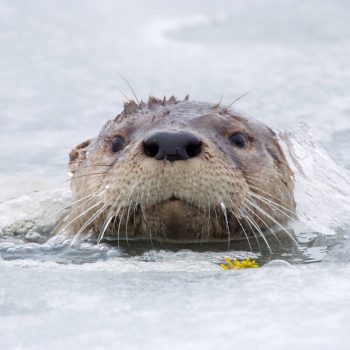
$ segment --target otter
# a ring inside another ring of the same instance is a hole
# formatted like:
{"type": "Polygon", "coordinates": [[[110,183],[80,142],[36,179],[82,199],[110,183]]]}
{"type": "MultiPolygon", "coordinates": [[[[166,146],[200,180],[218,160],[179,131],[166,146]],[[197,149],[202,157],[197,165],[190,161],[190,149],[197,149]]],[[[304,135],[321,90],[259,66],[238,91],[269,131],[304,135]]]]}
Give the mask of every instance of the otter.
{"type": "Polygon", "coordinates": [[[187,97],[180,101],[173,96],[167,99],[150,98],[147,102],[131,100],[125,103],[122,112],[105,124],[97,137],[81,143],[70,152],[69,168],[71,175],[72,204],[69,213],[60,225],[58,230],[66,229],[75,234],[95,233],[100,241],[105,235],[114,236],[121,240],[155,240],[159,242],[187,243],[192,242],[231,242],[243,240],[263,239],[268,246],[267,233],[286,228],[284,224],[292,217],[295,210],[293,173],[289,167],[274,131],[262,123],[248,118],[224,105],[193,101],[187,97]]]}

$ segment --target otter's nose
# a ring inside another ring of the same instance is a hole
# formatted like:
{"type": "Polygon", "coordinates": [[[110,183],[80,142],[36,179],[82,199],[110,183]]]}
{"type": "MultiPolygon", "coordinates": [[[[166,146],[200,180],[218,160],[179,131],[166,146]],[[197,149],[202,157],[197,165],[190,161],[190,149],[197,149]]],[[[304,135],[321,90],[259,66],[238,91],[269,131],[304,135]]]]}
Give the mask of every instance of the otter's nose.
{"type": "Polygon", "coordinates": [[[199,138],[189,132],[175,131],[170,132],[166,131],[161,131],[153,134],[144,140],[144,150],[147,156],[154,158],[158,160],[166,159],[170,161],[181,160],[186,160],[193,157],[197,156],[201,151],[201,142],[199,138]]]}

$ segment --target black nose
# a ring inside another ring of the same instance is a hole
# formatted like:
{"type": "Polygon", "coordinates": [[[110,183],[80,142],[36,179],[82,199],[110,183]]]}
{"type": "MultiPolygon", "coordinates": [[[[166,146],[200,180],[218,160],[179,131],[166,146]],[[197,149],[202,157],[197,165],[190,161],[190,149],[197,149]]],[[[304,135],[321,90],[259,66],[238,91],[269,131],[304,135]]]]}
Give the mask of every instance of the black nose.
{"type": "Polygon", "coordinates": [[[160,160],[166,159],[170,161],[181,160],[186,160],[193,157],[197,156],[201,151],[201,142],[199,138],[189,132],[175,131],[167,132],[169,131],[161,131],[153,134],[144,140],[144,150],[147,156],[160,160]]]}

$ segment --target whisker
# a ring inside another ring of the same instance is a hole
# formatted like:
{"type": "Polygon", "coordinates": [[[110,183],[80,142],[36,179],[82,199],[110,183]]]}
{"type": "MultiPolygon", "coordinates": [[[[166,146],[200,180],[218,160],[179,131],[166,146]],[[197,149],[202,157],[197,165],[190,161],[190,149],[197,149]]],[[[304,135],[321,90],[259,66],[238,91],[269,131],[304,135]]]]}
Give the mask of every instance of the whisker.
{"type": "Polygon", "coordinates": [[[278,201],[278,202],[282,202],[283,203],[280,198],[276,198],[278,197],[272,195],[272,194],[260,188],[249,183],[248,184],[249,187],[257,190],[261,192],[278,201]]]}
{"type": "MultiPolygon", "coordinates": [[[[120,234],[120,230],[123,217],[124,213],[124,206],[119,220],[118,229],[117,235],[118,237],[118,245],[119,247],[120,234]]],[[[128,238],[126,235],[126,241],[128,246],[128,238]]]]}
{"type": "Polygon", "coordinates": [[[225,218],[226,225],[228,236],[228,251],[230,247],[230,243],[231,239],[229,227],[227,215],[226,207],[224,203],[222,202],[221,201],[220,206],[221,208],[225,218]]]}
{"type": "Polygon", "coordinates": [[[130,192],[125,201],[127,204],[127,200],[129,202],[127,214],[126,221],[126,238],[128,235],[128,225],[130,210],[131,204],[130,200],[131,202],[131,197],[133,192],[137,186],[138,185],[135,185],[130,192]]]}
{"type": "MultiPolygon", "coordinates": [[[[127,102],[130,102],[131,100],[128,96],[119,89],[117,88],[113,88],[115,89],[125,98],[127,102]]],[[[121,107],[123,107],[122,104],[121,107]]]]}
{"type": "Polygon", "coordinates": [[[218,233],[219,229],[219,223],[218,216],[215,206],[213,207],[216,220],[216,224],[215,222],[216,228],[216,233],[218,233]]]}
{"type": "MultiPolygon", "coordinates": [[[[238,207],[230,197],[226,197],[230,200],[231,203],[236,209],[244,219],[246,219],[247,222],[256,240],[260,250],[261,250],[260,243],[258,238],[255,233],[255,232],[252,228],[251,224],[250,223],[245,217],[245,215],[239,207],[238,209],[238,207]]],[[[238,216],[237,219],[238,221],[238,216]]],[[[240,224],[241,226],[241,223],[240,224]]]]}
{"type": "MultiPolygon", "coordinates": [[[[284,206],[273,201],[272,200],[259,195],[253,191],[250,191],[250,194],[259,199],[267,201],[268,203],[276,206],[288,212],[289,212],[295,216],[295,212],[289,209],[284,206]]],[[[268,196],[269,194],[265,192],[268,196]]],[[[263,192],[265,191],[260,191],[263,192]]],[[[272,197],[271,194],[270,196],[272,197]]],[[[292,219],[291,216],[290,218],[292,219]]],[[[287,215],[286,213],[285,215],[287,215]]]]}
{"type": "Polygon", "coordinates": [[[136,211],[139,205],[139,203],[142,199],[142,193],[143,195],[142,191],[140,196],[139,194],[136,199],[135,204],[133,207],[133,235],[134,237],[134,232],[136,225],[136,211]]]}
{"type": "Polygon", "coordinates": [[[79,230],[74,237],[73,242],[72,240],[71,246],[73,246],[75,242],[75,238],[78,236],[91,224],[107,209],[107,206],[104,206],[100,209],[90,217],[87,221],[79,230]]]}
{"type": "Polygon", "coordinates": [[[278,204],[263,197],[255,194],[254,192],[250,192],[250,195],[255,198],[261,201],[266,204],[270,205],[271,206],[276,210],[280,212],[285,215],[288,219],[293,220],[296,218],[293,218],[282,210],[287,210],[295,214],[295,213],[282,206],[278,205],[278,204]]]}
{"type": "Polygon", "coordinates": [[[276,220],[264,210],[257,205],[257,204],[252,202],[247,199],[247,203],[248,203],[272,221],[286,233],[299,249],[300,249],[300,247],[298,243],[295,239],[288,231],[283,225],[276,220]]]}
{"type": "Polygon", "coordinates": [[[248,91],[244,93],[238,97],[231,103],[228,106],[224,108],[223,112],[226,113],[231,106],[239,100],[244,97],[250,93],[249,91],[248,91]]]}
{"type": "Polygon", "coordinates": [[[56,224],[51,233],[50,237],[51,237],[56,234],[55,231],[59,228],[61,224],[65,221],[71,216],[72,212],[76,211],[88,203],[91,199],[92,198],[88,198],[76,207],[66,215],[57,223],[56,224]]]}
{"type": "MultiPolygon", "coordinates": [[[[106,166],[106,167],[114,165],[116,163],[112,162],[114,163],[106,164],[105,163],[99,164],[101,163],[86,165],[80,167],[82,168],[95,167],[95,166],[97,167],[102,166],[106,166]]],[[[87,160],[85,159],[78,159],[80,160],[71,161],[70,160],[69,165],[74,164],[78,164],[78,165],[84,162],[85,161],[87,160]]]]}
{"type": "Polygon", "coordinates": [[[247,223],[250,229],[253,234],[256,241],[261,252],[261,250],[260,242],[249,220],[246,216],[245,214],[240,211],[240,213],[243,218],[247,223]]]}
{"type": "MultiPolygon", "coordinates": [[[[113,217],[116,218],[122,205],[123,205],[123,202],[120,203],[117,209],[117,211],[114,211],[114,208],[122,194],[119,194],[110,207],[110,209],[107,214],[101,229],[100,230],[98,239],[98,243],[103,239],[105,232],[113,218],[113,217]]],[[[119,246],[119,241],[118,244],[119,246]]]]}
{"type": "Polygon", "coordinates": [[[132,93],[135,98],[137,103],[140,104],[140,102],[134,90],[131,85],[126,78],[119,73],[118,74],[122,80],[126,83],[132,92],[132,93]]]}
{"type": "Polygon", "coordinates": [[[280,240],[279,240],[277,236],[272,230],[266,222],[253,210],[247,206],[246,209],[248,210],[262,222],[266,227],[267,228],[268,228],[271,233],[276,239],[280,245],[282,245],[280,240]]]}
{"type": "Polygon", "coordinates": [[[114,215],[110,215],[110,216],[106,218],[102,229],[100,229],[100,231],[97,241],[99,244],[100,242],[103,238],[106,230],[110,223],[113,219],[115,217],[114,215]]]}
{"type": "Polygon", "coordinates": [[[91,194],[80,199],[64,207],[59,210],[58,210],[51,214],[46,216],[38,221],[39,224],[43,223],[46,220],[51,217],[56,215],[65,210],[82,201],[87,198],[92,197],[97,191],[95,193],[91,194]]]}
{"type": "Polygon", "coordinates": [[[90,179],[98,178],[100,174],[101,175],[107,174],[106,172],[104,173],[95,173],[87,174],[83,175],[75,176],[74,175],[69,178],[64,180],[60,182],[55,185],[57,187],[72,181],[78,179],[82,177],[86,177],[90,179]],[[94,175],[96,175],[95,177],[91,177],[94,175]]]}
{"type": "Polygon", "coordinates": [[[272,250],[263,232],[252,217],[251,218],[250,214],[246,213],[246,216],[245,216],[255,228],[264,241],[268,248],[270,252],[271,254],[272,252],[272,250]]]}
{"type": "MultiPolygon", "coordinates": [[[[73,176],[72,178],[65,180],[67,181],[71,181],[84,177],[88,178],[89,177],[97,175],[106,175],[108,174],[105,172],[101,173],[93,173],[76,176],[73,176]]],[[[99,176],[95,176],[97,177],[99,176]]]]}
{"type": "MultiPolygon", "coordinates": [[[[120,211],[123,207],[123,203],[120,203],[115,213],[114,214],[115,219],[114,222],[115,223],[117,219],[119,220],[118,224],[118,228],[117,235],[118,247],[120,244],[120,240],[119,233],[122,217],[119,217],[119,213],[120,211]]],[[[114,228],[113,229],[114,231],[114,228]]]]}
{"type": "Polygon", "coordinates": [[[231,212],[236,219],[240,226],[243,231],[249,245],[251,253],[252,252],[253,252],[251,244],[248,236],[244,228],[236,214],[235,214],[233,210],[231,210],[231,212]]]}
{"type": "Polygon", "coordinates": [[[211,210],[211,203],[209,195],[207,195],[208,199],[208,212],[207,229],[207,237],[208,241],[210,237],[210,230],[211,226],[210,228],[211,210]]]}
{"type": "Polygon", "coordinates": [[[96,207],[102,204],[102,202],[99,202],[95,204],[76,217],[61,229],[60,230],[57,234],[57,235],[62,232],[74,222],[79,218],[86,214],[86,213],[90,211],[96,207]]]}

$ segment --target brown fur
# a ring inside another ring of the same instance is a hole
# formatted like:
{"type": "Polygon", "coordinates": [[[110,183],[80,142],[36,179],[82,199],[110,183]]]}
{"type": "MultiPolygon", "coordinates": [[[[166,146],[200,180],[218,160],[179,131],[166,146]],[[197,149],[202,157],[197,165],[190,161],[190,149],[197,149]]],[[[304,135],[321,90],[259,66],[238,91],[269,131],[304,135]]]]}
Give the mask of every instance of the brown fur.
{"type": "Polygon", "coordinates": [[[179,101],[173,96],[162,100],[150,97],[147,103],[131,101],[125,104],[122,112],[114,119],[106,123],[97,137],[79,144],[70,154],[70,170],[73,175],[71,183],[73,205],[66,221],[73,233],[85,233],[92,230],[99,235],[107,222],[105,233],[123,238],[150,238],[162,240],[189,241],[202,240],[234,240],[258,234],[258,230],[247,218],[248,214],[262,231],[277,225],[275,220],[282,224],[286,222],[288,214],[295,210],[293,194],[293,175],[288,166],[275,134],[270,128],[258,122],[250,120],[220,105],[185,100],[179,101]],[[185,130],[197,135],[202,141],[202,152],[196,157],[183,161],[161,161],[145,156],[143,149],[143,139],[156,130],[185,130]],[[244,149],[236,149],[229,141],[229,136],[236,132],[244,134],[248,142],[244,149]],[[111,139],[118,134],[126,140],[125,148],[116,153],[111,152],[111,139]],[[265,201],[252,197],[251,193],[265,197],[265,201]],[[253,202],[267,214],[250,205],[247,201],[253,202]],[[271,206],[266,200],[272,201],[276,204],[271,206]],[[90,223],[95,213],[99,213],[90,223]],[[172,202],[174,195],[178,200],[172,202]]]}

